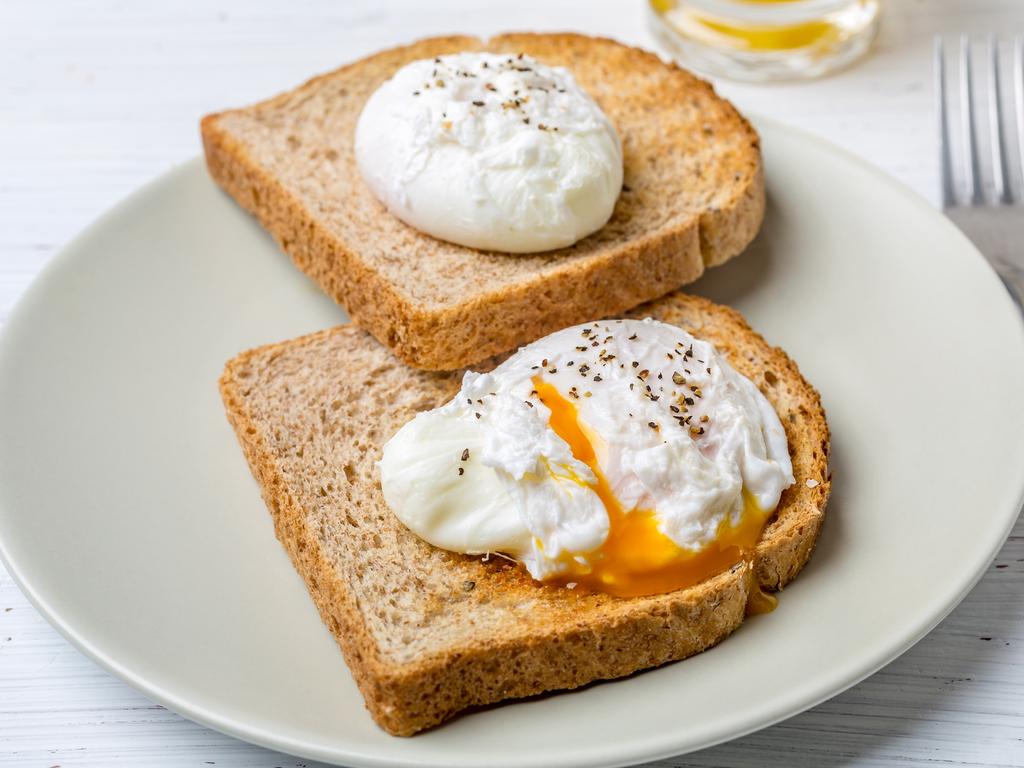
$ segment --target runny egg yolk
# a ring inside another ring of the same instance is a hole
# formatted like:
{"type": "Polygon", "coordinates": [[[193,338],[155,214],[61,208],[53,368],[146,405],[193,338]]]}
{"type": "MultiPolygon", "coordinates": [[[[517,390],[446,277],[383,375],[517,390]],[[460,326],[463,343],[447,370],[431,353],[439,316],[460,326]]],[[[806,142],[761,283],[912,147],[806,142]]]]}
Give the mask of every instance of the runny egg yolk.
{"type": "MultiPolygon", "coordinates": [[[[738,524],[734,525],[726,518],[720,526],[715,541],[698,551],[683,549],[658,530],[655,510],[638,509],[626,510],[615,495],[599,466],[592,443],[579,421],[576,407],[552,385],[535,376],[533,382],[538,398],[551,410],[549,425],[570,447],[575,458],[588,466],[596,477],[596,482],[590,485],[601,500],[608,514],[610,525],[608,537],[598,550],[588,553],[589,565],[582,565],[570,556],[565,557],[569,572],[553,580],[557,583],[575,583],[585,588],[622,597],[662,594],[693,585],[724,571],[742,560],[751,558],[769,515],[760,510],[752,496],[743,489],[744,510],[738,524]]],[[[751,603],[750,609],[759,612],[772,609],[774,598],[760,594],[751,603]]]]}

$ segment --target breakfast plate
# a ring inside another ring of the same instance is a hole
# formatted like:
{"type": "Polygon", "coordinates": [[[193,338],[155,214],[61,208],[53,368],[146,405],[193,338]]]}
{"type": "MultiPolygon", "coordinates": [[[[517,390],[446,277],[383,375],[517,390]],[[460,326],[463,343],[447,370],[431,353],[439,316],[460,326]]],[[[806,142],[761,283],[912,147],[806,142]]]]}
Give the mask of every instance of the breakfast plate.
{"type": "Polygon", "coordinates": [[[833,492],[818,549],[802,576],[782,593],[777,611],[751,619],[721,645],[694,658],[617,681],[480,710],[410,739],[390,737],[374,725],[340,654],[282,549],[223,411],[216,384],[224,362],[241,350],[344,322],[345,314],[292,266],[265,233],[209,180],[200,160],[189,162],[131,196],[77,238],[43,272],[18,306],[0,337],[0,551],[12,575],[43,615],[84,653],[158,702],[206,726],[288,753],[352,766],[623,765],[697,749],[764,727],[824,700],[872,673],[915,643],[966,595],[1000,547],[1020,507],[1024,477],[1024,328],[1017,310],[983,258],[947,220],[898,184],[826,143],[761,119],[769,201],[764,230],[747,253],[708,274],[690,290],[741,310],[761,334],[786,349],[822,394],[833,437],[833,492]]]}

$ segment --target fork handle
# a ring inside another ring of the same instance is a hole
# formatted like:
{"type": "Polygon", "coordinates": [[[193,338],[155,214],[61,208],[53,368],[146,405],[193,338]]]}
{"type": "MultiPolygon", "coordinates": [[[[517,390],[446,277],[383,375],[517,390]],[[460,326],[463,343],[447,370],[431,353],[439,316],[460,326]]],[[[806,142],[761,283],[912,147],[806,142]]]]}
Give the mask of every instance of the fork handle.
{"type": "Polygon", "coordinates": [[[974,243],[991,264],[1006,286],[1020,308],[1024,311],[1024,210],[1016,207],[1002,206],[1003,207],[952,208],[945,212],[974,243]]]}

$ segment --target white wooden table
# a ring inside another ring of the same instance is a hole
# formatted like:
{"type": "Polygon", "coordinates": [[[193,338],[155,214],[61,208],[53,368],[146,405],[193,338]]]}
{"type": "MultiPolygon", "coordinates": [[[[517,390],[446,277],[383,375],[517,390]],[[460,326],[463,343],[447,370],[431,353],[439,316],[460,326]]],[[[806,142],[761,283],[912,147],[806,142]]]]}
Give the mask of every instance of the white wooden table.
{"type": "MultiPolygon", "coordinates": [[[[135,187],[199,152],[196,119],[206,112],[259,99],[376,49],[425,35],[457,31],[484,33],[523,28],[583,30],[651,47],[639,0],[523,0],[504,4],[450,0],[391,2],[275,2],[264,0],[161,2],[4,0],[0,5],[0,323],[36,273],[78,230],[135,187]]],[[[1024,526],[1021,522],[977,588],[951,616],[907,654],[863,683],[806,713],[739,741],[662,763],[666,766],[857,766],[919,765],[1024,766],[1024,526]]],[[[254,747],[199,727],[157,706],[83,657],[43,621],[0,568],[0,764],[16,766],[308,766],[312,763],[254,747]]],[[[937,200],[930,55],[933,34],[1024,32],[1024,2],[1017,0],[889,0],[883,31],[873,56],[843,74],[811,84],[755,87],[721,83],[719,88],[744,110],[759,112],[818,133],[870,160],[933,201],[937,200]]]]}

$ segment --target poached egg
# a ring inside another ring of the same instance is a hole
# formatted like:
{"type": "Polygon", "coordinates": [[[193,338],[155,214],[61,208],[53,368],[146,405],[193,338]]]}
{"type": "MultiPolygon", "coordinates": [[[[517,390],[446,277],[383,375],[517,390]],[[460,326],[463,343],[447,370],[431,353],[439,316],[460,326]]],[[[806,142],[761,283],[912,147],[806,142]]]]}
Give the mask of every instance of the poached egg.
{"type": "Polygon", "coordinates": [[[441,407],[418,414],[386,443],[379,465],[384,499],[402,522],[423,539],[439,547],[468,554],[499,552],[518,560],[536,580],[629,596],[661,593],[692,585],[728,568],[750,554],[793,475],[785,432],[773,408],[752,382],[732,368],[713,346],[672,325],[648,319],[603,321],[567,328],[522,348],[490,373],[466,372],[458,395],[441,407]]]}
{"type": "Polygon", "coordinates": [[[355,156],[361,175],[374,194],[393,214],[411,226],[434,237],[473,248],[514,253],[538,252],[568,246],[602,227],[610,218],[623,183],[623,160],[620,139],[608,118],[565,68],[545,66],[529,57],[488,53],[461,53],[412,62],[401,68],[369,97],[359,118],[355,138],[355,156]]]}

